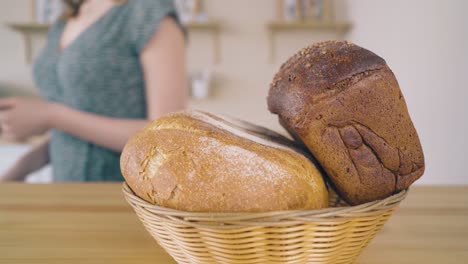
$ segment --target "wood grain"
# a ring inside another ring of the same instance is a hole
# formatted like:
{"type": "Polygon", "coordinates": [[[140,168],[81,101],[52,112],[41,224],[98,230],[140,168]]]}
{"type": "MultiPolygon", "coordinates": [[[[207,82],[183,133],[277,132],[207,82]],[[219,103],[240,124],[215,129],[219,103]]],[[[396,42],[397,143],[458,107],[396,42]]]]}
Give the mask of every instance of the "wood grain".
{"type": "MultiPolygon", "coordinates": [[[[39,263],[175,263],[152,239],[142,226],[134,213],[124,200],[120,188],[121,184],[54,184],[48,185],[0,184],[0,263],[22,264],[39,263]]],[[[394,215],[368,247],[357,262],[362,264],[381,263],[468,263],[468,187],[426,187],[416,186],[411,189],[408,197],[394,215]]]]}

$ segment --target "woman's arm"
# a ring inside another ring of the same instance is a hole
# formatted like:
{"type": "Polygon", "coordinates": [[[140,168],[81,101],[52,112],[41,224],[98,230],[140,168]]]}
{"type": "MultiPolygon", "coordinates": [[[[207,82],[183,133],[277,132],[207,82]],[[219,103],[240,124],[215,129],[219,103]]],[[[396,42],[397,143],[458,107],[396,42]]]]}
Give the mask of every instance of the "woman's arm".
{"type": "MultiPolygon", "coordinates": [[[[30,136],[37,132],[52,128],[66,132],[86,140],[116,151],[121,151],[129,137],[146,124],[148,120],[139,119],[120,119],[97,115],[77,110],[58,103],[50,103],[35,101],[31,99],[18,99],[0,99],[0,120],[5,131],[13,138],[22,138],[30,136]],[[38,114],[37,109],[46,109],[38,114]],[[30,100],[26,104],[24,100],[30,100]]],[[[187,99],[185,59],[185,41],[181,30],[172,18],[167,17],[161,21],[156,32],[139,55],[144,72],[147,107],[147,116],[150,121],[166,113],[183,109],[187,99]]]]}
{"type": "Polygon", "coordinates": [[[81,111],[60,104],[56,104],[52,106],[55,110],[52,115],[51,122],[51,128],[63,131],[93,143],[113,150],[119,152],[122,150],[126,142],[130,136],[146,124],[148,121],[143,119],[139,120],[133,119],[123,119],[111,118],[81,111]]]}
{"type": "Polygon", "coordinates": [[[148,43],[141,53],[140,58],[144,72],[146,87],[146,95],[148,106],[148,115],[150,119],[154,119],[166,113],[184,109],[186,105],[188,94],[187,83],[185,43],[184,35],[180,28],[172,18],[166,17],[160,23],[157,32],[148,43]]]}
{"type": "Polygon", "coordinates": [[[15,164],[11,167],[2,175],[0,175],[0,181],[24,181],[27,175],[42,168],[49,163],[49,156],[48,152],[49,140],[48,138],[43,141],[37,145],[32,147],[31,149],[15,162],[15,164]]]}

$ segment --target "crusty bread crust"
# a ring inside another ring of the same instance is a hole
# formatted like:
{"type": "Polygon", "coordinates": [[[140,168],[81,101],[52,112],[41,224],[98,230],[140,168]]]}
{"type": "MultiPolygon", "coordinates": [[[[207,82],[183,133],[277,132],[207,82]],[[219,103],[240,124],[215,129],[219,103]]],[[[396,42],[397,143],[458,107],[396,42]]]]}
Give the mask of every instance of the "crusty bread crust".
{"type": "Polygon", "coordinates": [[[121,158],[121,168],[126,181],[136,194],[147,201],[162,206],[186,211],[207,212],[254,212],[324,208],[328,203],[328,194],[321,174],[291,141],[269,130],[246,122],[196,111],[171,114],[154,121],[131,138],[124,149],[121,158]]]}
{"type": "Polygon", "coordinates": [[[328,41],[309,46],[291,57],[281,68],[274,78],[269,91],[268,106],[270,111],[278,115],[281,124],[299,141],[306,145],[323,168],[340,195],[349,203],[355,205],[383,198],[408,187],[424,173],[424,156],[418,136],[409,115],[405,101],[395,77],[382,58],[367,50],[348,42],[328,41]]]}

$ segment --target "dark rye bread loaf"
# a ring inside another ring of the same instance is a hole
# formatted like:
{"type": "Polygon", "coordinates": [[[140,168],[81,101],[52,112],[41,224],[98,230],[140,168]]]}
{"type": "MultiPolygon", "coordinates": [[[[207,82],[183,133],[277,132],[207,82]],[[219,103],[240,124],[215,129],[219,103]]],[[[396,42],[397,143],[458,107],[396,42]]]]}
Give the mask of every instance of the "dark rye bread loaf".
{"type": "Polygon", "coordinates": [[[419,139],[409,115],[405,101],[394,75],[383,59],[370,51],[348,42],[329,41],[312,45],[303,49],[283,64],[272,82],[268,97],[268,106],[270,111],[278,115],[280,122],[295,139],[305,144],[321,165],[340,195],[350,204],[355,205],[383,198],[408,187],[423,174],[425,168],[423,153],[419,139]]]}
{"type": "Polygon", "coordinates": [[[299,151],[293,142],[267,129],[239,120],[197,111],[188,111],[166,115],[154,121],[133,136],[126,145],[121,156],[121,169],[127,183],[136,194],[147,201],[162,206],[186,211],[207,212],[253,212],[323,208],[328,206],[328,193],[321,174],[310,160],[299,151]]]}

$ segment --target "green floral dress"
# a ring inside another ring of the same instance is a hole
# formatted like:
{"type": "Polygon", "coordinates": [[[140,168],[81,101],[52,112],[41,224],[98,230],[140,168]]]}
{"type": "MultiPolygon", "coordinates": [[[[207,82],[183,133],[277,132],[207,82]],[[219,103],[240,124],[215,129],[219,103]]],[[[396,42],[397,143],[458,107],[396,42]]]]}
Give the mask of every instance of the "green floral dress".
{"type": "MultiPolygon", "coordinates": [[[[59,43],[66,21],[58,21],[50,29],[46,45],[35,62],[33,71],[35,81],[44,99],[61,103],[82,111],[115,118],[146,118],[146,107],[143,70],[138,56],[158,27],[160,20],[166,16],[172,16],[177,20],[174,4],[168,0],[130,0],[125,3],[115,6],[82,33],[67,47],[61,51],[59,43]]],[[[49,153],[55,181],[123,181],[119,165],[120,154],[62,131],[52,130],[49,153]]]]}

